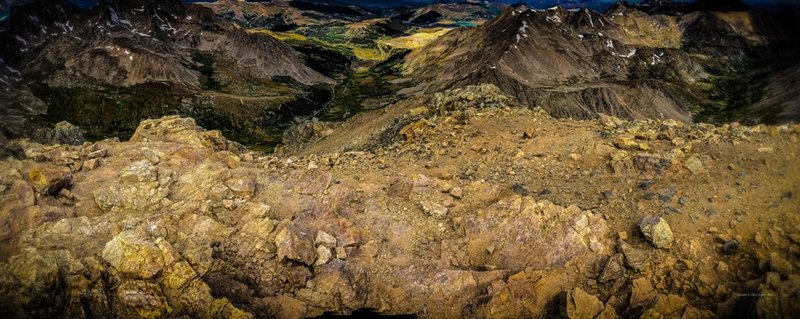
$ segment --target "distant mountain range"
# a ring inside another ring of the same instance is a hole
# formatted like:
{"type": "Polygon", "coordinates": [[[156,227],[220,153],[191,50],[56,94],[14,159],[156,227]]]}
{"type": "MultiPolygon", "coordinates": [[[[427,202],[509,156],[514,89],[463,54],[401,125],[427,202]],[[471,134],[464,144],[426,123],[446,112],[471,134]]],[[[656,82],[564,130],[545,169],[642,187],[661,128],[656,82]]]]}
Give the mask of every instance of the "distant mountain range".
{"type": "MultiPolygon", "coordinates": [[[[800,40],[797,14],[754,10],[741,2],[725,0],[702,0],[690,3],[675,3],[657,0],[639,4],[617,3],[605,11],[557,7],[543,9],[486,2],[434,4],[388,9],[365,9],[335,1],[274,0],[268,3],[221,0],[213,3],[189,4],[176,0],[115,0],[83,9],[66,0],[37,0],[15,6],[9,19],[0,23],[0,71],[0,137],[27,136],[33,129],[67,119],[83,128],[91,139],[129,135],[141,119],[170,114],[192,115],[203,127],[221,129],[228,136],[252,146],[276,142],[283,128],[324,111],[339,118],[321,116],[323,120],[337,120],[359,111],[379,108],[407,96],[443,91],[469,85],[492,84],[525,106],[539,106],[558,117],[591,118],[603,112],[626,118],[670,118],[683,121],[771,123],[800,120],[799,70],[800,40]]],[[[586,5],[588,1],[563,1],[559,4],[586,5]]]]}

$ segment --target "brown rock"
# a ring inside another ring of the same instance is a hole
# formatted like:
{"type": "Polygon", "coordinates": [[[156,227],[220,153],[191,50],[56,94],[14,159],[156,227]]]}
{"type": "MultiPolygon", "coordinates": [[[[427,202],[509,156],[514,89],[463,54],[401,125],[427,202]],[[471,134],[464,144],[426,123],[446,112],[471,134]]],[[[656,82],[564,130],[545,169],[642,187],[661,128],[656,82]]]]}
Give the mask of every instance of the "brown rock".
{"type": "Polygon", "coordinates": [[[580,288],[575,288],[575,289],[567,293],[567,304],[566,309],[567,317],[571,319],[595,319],[604,309],[604,304],[596,297],[589,294],[580,288]]]}
{"type": "Polygon", "coordinates": [[[634,165],[642,171],[655,174],[662,174],[668,170],[672,166],[672,162],[669,158],[662,156],[651,154],[641,153],[633,156],[634,165]]]}
{"type": "Polygon", "coordinates": [[[324,245],[325,247],[332,248],[336,247],[337,241],[337,239],[333,236],[324,231],[318,231],[316,236],[315,239],[315,244],[320,245],[324,245]]]}
{"type": "Polygon", "coordinates": [[[82,170],[85,171],[90,171],[95,169],[99,167],[101,163],[101,160],[97,158],[93,158],[95,159],[90,159],[84,162],[82,166],[82,170]]]}
{"type": "Polygon", "coordinates": [[[323,246],[317,246],[316,252],[317,254],[316,261],[314,262],[314,266],[317,266],[326,264],[327,262],[331,260],[332,256],[331,250],[327,247],[323,246]]]}
{"type": "Polygon", "coordinates": [[[233,195],[237,197],[244,198],[249,198],[253,196],[256,190],[256,183],[254,178],[247,176],[239,176],[241,177],[232,178],[225,182],[225,184],[230,190],[233,195]]]}
{"type": "Polygon", "coordinates": [[[653,303],[657,297],[657,293],[655,289],[647,278],[641,277],[633,280],[631,288],[631,295],[629,304],[631,308],[638,308],[645,307],[653,303]]]}
{"type": "Polygon", "coordinates": [[[454,187],[450,190],[449,194],[453,197],[457,199],[461,199],[463,195],[463,190],[459,187],[454,187]]]}
{"type": "Polygon", "coordinates": [[[688,303],[684,297],[672,294],[673,295],[659,295],[657,298],[656,304],[651,308],[644,311],[640,318],[643,319],[681,318],[688,303]]]}
{"type": "Polygon", "coordinates": [[[275,243],[277,247],[277,256],[279,261],[288,260],[298,261],[310,266],[314,264],[317,254],[312,241],[309,235],[301,231],[293,225],[288,225],[278,232],[275,238],[275,243]]]}
{"type": "Polygon", "coordinates": [[[438,219],[444,219],[447,215],[448,209],[445,205],[437,203],[432,200],[424,200],[420,202],[420,203],[424,212],[428,215],[438,219]]]}
{"type": "Polygon", "coordinates": [[[30,170],[28,174],[29,179],[34,189],[41,194],[46,195],[54,195],[58,194],[60,190],[66,187],[69,187],[72,181],[72,175],[70,169],[62,166],[42,165],[37,165],[30,170]]]}
{"type": "Polygon", "coordinates": [[[639,223],[639,227],[645,238],[658,248],[670,248],[674,239],[673,234],[669,226],[665,220],[658,216],[649,215],[642,218],[639,223]]]}
{"type": "Polygon", "coordinates": [[[623,254],[616,254],[609,258],[598,280],[602,283],[606,283],[615,280],[624,276],[625,271],[624,262],[624,258],[623,254]]]}
{"type": "Polygon", "coordinates": [[[159,285],[155,283],[141,280],[128,280],[119,285],[114,295],[113,306],[116,318],[131,318],[154,319],[164,317],[170,313],[172,309],[166,299],[162,294],[159,285]]]}
{"type": "Polygon", "coordinates": [[[143,236],[133,231],[124,231],[115,237],[105,245],[102,254],[103,259],[118,271],[135,278],[147,279],[153,277],[163,269],[165,265],[165,261],[161,251],[157,245],[143,236]]]}
{"type": "Polygon", "coordinates": [[[617,240],[617,247],[618,251],[624,255],[625,259],[625,264],[629,267],[637,271],[642,271],[646,263],[648,256],[644,251],[635,248],[629,244],[622,240],[617,240]]]}

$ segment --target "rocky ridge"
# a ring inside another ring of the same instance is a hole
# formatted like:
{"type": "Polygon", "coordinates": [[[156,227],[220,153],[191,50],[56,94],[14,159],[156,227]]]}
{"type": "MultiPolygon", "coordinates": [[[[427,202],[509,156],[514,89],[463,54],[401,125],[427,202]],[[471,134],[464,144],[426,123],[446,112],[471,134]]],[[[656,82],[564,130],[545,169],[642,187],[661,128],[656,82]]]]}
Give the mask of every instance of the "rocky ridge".
{"type": "Polygon", "coordinates": [[[400,104],[383,111],[413,117],[377,143],[349,144],[348,150],[336,151],[337,134],[362,124],[357,118],[317,138],[332,150],[305,155],[264,156],[227,140],[217,131],[204,131],[189,118],[169,117],[142,122],[130,141],[107,140],[79,145],[44,145],[24,140],[11,142],[23,155],[2,161],[0,223],[0,296],[6,301],[0,310],[4,317],[132,318],[193,317],[203,318],[304,317],[369,308],[383,314],[411,314],[425,318],[482,317],[659,318],[780,317],[796,312],[800,238],[796,211],[800,126],[689,125],[672,120],[624,120],[607,116],[591,121],[554,119],[541,110],[521,108],[491,87],[469,87],[428,97],[432,104],[400,104]]]}
{"type": "Polygon", "coordinates": [[[541,107],[553,116],[590,119],[601,113],[629,119],[668,118],[686,122],[692,120],[722,123],[735,121],[781,123],[791,122],[790,116],[794,113],[789,95],[772,87],[765,91],[762,82],[765,77],[775,82],[769,86],[777,86],[791,77],[798,50],[796,37],[783,31],[796,28],[796,19],[789,14],[770,13],[753,10],[720,11],[712,7],[670,13],[648,12],[649,6],[619,3],[603,14],[586,9],[572,10],[556,7],[545,10],[529,9],[523,6],[508,8],[500,15],[477,28],[454,30],[405,57],[404,72],[419,85],[402,93],[433,92],[470,85],[493,84],[524,105],[541,107]]]}

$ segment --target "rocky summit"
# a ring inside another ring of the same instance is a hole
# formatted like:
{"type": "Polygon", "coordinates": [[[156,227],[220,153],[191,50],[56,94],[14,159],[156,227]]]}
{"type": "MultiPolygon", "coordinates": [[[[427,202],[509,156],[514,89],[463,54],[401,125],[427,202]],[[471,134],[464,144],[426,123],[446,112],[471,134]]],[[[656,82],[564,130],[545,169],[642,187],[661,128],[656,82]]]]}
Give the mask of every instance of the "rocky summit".
{"type": "Polygon", "coordinates": [[[202,1],[188,0],[14,0],[0,3],[0,228],[0,318],[108,319],[227,318],[552,318],[593,319],[796,318],[800,312],[800,38],[800,7],[785,0],[734,1],[712,0],[611,2],[607,0],[526,1],[340,0],[202,1]]]}
{"type": "MultiPolygon", "coordinates": [[[[283,156],[254,153],[214,131],[202,130],[192,119],[172,116],[142,122],[129,142],[112,139],[75,145],[16,140],[7,145],[22,155],[1,161],[2,173],[0,312],[4,318],[60,318],[302,318],[372,309],[375,313],[433,318],[481,317],[492,318],[719,318],[743,316],[781,318],[797,313],[800,241],[797,188],[800,177],[800,125],[760,126],[685,124],[672,120],[623,120],[606,116],[591,121],[556,119],[541,110],[518,107],[491,88],[468,88],[432,96],[408,110],[402,103],[388,108],[405,126],[378,131],[385,139],[359,147],[354,140],[337,151],[338,135],[360,130],[363,119],[331,128],[324,138],[304,143],[322,150],[308,156],[287,150],[283,156]]],[[[379,120],[368,126],[381,128],[379,120]]]]}

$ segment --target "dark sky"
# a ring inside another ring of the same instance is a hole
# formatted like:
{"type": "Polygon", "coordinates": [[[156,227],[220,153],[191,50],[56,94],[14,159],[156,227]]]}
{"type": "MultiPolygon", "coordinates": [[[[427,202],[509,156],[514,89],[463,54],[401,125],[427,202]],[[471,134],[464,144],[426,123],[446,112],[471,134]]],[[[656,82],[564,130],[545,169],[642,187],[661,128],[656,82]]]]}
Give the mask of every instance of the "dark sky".
{"type": "MultiPolygon", "coordinates": [[[[545,8],[557,5],[568,7],[587,7],[601,11],[613,4],[617,0],[494,0],[498,2],[513,3],[519,3],[523,2],[532,7],[539,8],[545,8]]],[[[375,8],[380,7],[384,8],[402,5],[410,5],[437,2],[453,2],[453,0],[349,0],[305,0],[305,1],[334,4],[353,4],[362,6],[375,8]]],[[[800,0],[743,0],[746,4],[757,7],[780,7],[784,6],[795,7],[800,6],[800,0]]],[[[26,0],[0,0],[0,20],[4,19],[10,4],[18,3],[28,1],[26,0]]],[[[90,7],[99,0],[69,0],[82,7],[90,7]]],[[[188,2],[214,2],[207,0],[184,0],[188,2]]],[[[642,0],[627,0],[630,2],[638,2],[642,0]]],[[[694,0],[683,0],[690,2],[694,0]]]]}

